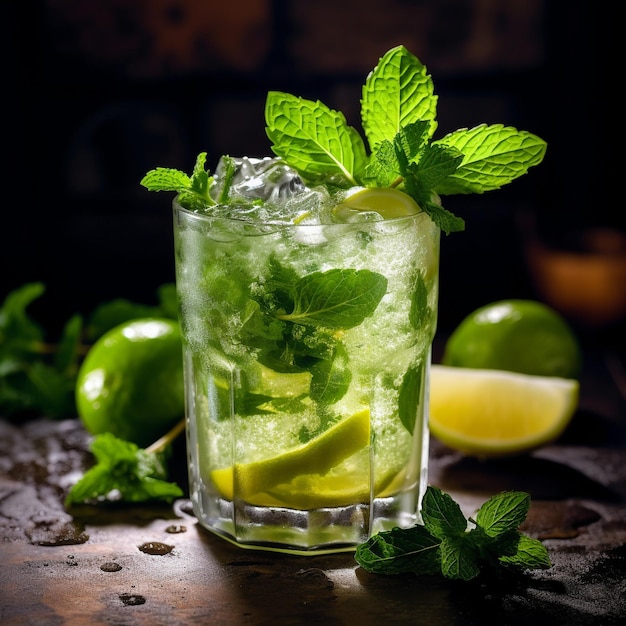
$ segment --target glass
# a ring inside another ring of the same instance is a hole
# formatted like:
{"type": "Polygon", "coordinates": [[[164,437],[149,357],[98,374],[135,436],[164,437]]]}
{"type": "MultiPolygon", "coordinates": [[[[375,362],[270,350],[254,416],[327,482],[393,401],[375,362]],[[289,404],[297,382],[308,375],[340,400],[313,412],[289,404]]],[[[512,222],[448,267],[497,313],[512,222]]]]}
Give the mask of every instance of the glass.
{"type": "Polygon", "coordinates": [[[214,217],[184,209],[174,200],[174,223],[177,287],[183,336],[190,494],[196,516],[203,526],[241,547],[304,554],[317,554],[352,550],[379,531],[414,525],[419,519],[419,505],[427,483],[428,441],[428,392],[431,346],[436,327],[439,259],[439,230],[425,213],[387,220],[316,224],[281,224],[214,217]]]}

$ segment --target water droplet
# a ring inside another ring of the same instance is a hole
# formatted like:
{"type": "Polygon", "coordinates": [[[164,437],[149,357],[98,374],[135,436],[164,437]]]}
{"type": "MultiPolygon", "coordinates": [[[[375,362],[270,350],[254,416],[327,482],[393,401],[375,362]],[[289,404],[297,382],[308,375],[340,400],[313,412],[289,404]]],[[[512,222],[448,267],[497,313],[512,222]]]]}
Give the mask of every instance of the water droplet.
{"type": "Polygon", "coordinates": [[[137,547],[139,550],[147,554],[156,555],[164,555],[170,553],[174,547],[160,542],[147,542],[137,547]]]}
{"type": "Polygon", "coordinates": [[[120,600],[126,605],[130,606],[139,605],[145,604],[146,600],[144,596],[136,594],[128,594],[124,593],[119,595],[120,600]]]}
{"type": "Polygon", "coordinates": [[[122,566],[117,563],[113,562],[106,562],[100,566],[100,570],[107,572],[116,572],[121,570],[122,566]]]}
{"type": "Polygon", "coordinates": [[[165,530],[165,532],[172,534],[183,533],[187,531],[187,530],[186,526],[182,525],[177,525],[173,524],[168,526],[165,530]]]}

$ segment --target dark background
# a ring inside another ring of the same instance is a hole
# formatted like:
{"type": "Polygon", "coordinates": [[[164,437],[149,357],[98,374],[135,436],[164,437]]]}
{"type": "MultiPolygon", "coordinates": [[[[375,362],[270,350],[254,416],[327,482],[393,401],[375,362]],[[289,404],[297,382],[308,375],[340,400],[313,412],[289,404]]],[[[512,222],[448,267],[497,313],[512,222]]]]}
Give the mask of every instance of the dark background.
{"type": "Polygon", "coordinates": [[[221,154],[260,156],[270,153],[263,120],[265,93],[272,88],[319,100],[344,112],[350,123],[358,128],[360,86],[385,50],[402,43],[422,60],[432,75],[439,99],[437,136],[481,123],[502,123],[533,132],[549,142],[545,162],[504,189],[479,196],[452,196],[444,205],[466,219],[466,232],[442,236],[440,328],[449,329],[474,308],[501,298],[536,297],[524,259],[522,221],[530,215],[545,239],[578,226],[601,225],[624,229],[624,211],[612,210],[609,200],[620,185],[611,159],[619,123],[615,114],[615,80],[621,80],[615,57],[618,2],[519,0],[238,0],[230,3],[207,0],[50,0],[4,7],[4,198],[0,231],[0,299],[24,282],[41,281],[46,285],[46,296],[32,308],[54,329],[75,312],[87,314],[99,303],[119,296],[152,305],[158,285],[173,281],[170,195],[146,192],[138,183],[146,171],[158,165],[191,171],[197,152],[206,151],[212,168],[221,154]]]}

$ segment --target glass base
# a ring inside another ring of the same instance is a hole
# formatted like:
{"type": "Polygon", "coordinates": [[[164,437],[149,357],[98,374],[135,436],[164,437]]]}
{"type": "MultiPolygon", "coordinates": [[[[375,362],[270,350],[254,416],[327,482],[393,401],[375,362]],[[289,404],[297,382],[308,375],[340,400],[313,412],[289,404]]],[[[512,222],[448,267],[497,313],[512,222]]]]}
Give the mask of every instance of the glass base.
{"type": "Polygon", "coordinates": [[[405,528],[417,524],[418,497],[414,491],[388,497],[375,499],[371,505],[362,503],[345,506],[304,510],[250,505],[242,501],[233,502],[205,494],[194,494],[192,500],[195,514],[203,527],[241,548],[270,551],[300,555],[315,555],[354,551],[358,545],[364,543],[374,534],[397,527],[405,528]]]}

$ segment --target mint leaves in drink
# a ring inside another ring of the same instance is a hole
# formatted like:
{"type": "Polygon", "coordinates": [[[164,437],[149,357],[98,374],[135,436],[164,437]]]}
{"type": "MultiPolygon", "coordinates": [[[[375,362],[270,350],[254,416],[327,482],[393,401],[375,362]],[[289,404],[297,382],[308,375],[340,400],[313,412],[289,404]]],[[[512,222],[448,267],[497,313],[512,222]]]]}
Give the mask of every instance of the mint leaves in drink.
{"type": "Polygon", "coordinates": [[[274,153],[282,158],[310,184],[320,183],[346,188],[356,185],[368,187],[395,187],[409,194],[441,229],[447,232],[462,230],[465,222],[442,208],[440,195],[479,193],[500,188],[516,179],[543,160],[547,145],[543,140],[533,134],[510,127],[483,124],[471,129],[459,129],[435,141],[437,100],[431,78],[423,64],[402,45],[387,51],[367,78],[362,92],[361,119],[367,144],[355,129],[347,124],[344,116],[318,101],[314,102],[276,91],[268,93],[265,110],[266,130],[274,153]]]}
{"type": "Polygon", "coordinates": [[[527,493],[510,491],[495,495],[482,505],[474,518],[466,519],[457,503],[447,494],[435,487],[429,486],[423,498],[421,512],[424,523],[407,529],[397,529],[376,534],[367,542],[358,546],[355,555],[356,562],[368,572],[383,574],[413,573],[419,575],[439,575],[449,579],[471,580],[487,569],[521,571],[529,569],[546,569],[552,566],[547,551],[541,542],[529,537],[518,530],[529,510],[530,498],[527,493]]]}
{"type": "Polygon", "coordinates": [[[387,289],[387,279],[382,275],[369,270],[333,269],[322,273],[318,272],[306,275],[294,285],[295,301],[292,313],[277,315],[279,319],[305,325],[342,329],[346,330],[360,325],[365,318],[373,314],[387,289]]]}

